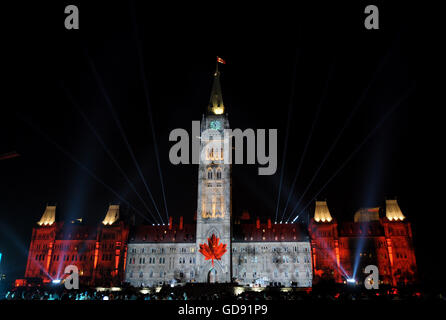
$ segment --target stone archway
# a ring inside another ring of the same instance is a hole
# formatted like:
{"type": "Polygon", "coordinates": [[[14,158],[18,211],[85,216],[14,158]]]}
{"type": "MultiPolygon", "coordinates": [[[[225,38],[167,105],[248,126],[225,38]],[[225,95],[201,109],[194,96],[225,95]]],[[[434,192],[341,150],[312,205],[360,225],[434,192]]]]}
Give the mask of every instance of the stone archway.
{"type": "Polygon", "coordinates": [[[211,268],[208,273],[207,278],[207,282],[210,283],[214,283],[218,282],[217,272],[215,268],[211,268]]]}

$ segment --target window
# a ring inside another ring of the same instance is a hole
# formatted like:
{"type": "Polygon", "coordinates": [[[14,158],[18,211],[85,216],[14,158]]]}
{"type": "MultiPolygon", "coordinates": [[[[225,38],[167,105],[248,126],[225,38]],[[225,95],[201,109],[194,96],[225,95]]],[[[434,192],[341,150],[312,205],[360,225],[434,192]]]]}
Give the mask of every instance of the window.
{"type": "Polygon", "coordinates": [[[213,174],[212,173],[212,169],[208,169],[208,179],[212,179],[213,174]]]}

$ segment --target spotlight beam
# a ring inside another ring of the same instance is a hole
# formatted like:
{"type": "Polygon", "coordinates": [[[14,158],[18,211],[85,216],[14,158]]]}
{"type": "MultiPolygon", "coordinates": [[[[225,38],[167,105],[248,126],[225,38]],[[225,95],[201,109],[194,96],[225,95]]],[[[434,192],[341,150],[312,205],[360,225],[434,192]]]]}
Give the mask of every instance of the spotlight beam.
{"type": "Polygon", "coordinates": [[[288,107],[288,113],[286,130],[284,150],[283,149],[282,160],[280,175],[280,178],[278,194],[276,209],[275,214],[275,223],[277,223],[277,219],[279,208],[281,196],[281,192],[282,188],[284,172],[286,160],[286,156],[287,150],[290,126],[292,116],[294,96],[295,94],[296,69],[297,65],[298,53],[296,53],[294,64],[292,82],[291,90],[290,99],[288,107]]]}
{"type": "Polygon", "coordinates": [[[385,63],[390,55],[390,50],[381,61],[374,73],[373,72],[372,78],[366,88],[362,93],[340,131],[333,142],[329,149],[325,155],[322,161],[312,178],[302,194],[291,212],[288,219],[292,216],[297,209],[301,201],[311,186],[320,171],[331,153],[333,151],[342,135],[357,112],[359,108],[363,103],[370,89],[374,83],[378,75],[382,69],[385,63]]]}
{"type": "MultiPolygon", "coordinates": [[[[147,108],[147,112],[149,117],[154,149],[157,166],[160,180],[163,199],[164,205],[166,212],[167,221],[169,221],[169,216],[166,198],[164,183],[161,166],[160,163],[158,147],[156,137],[155,129],[154,125],[153,120],[152,110],[149,96],[147,80],[144,71],[144,62],[141,45],[139,39],[138,35],[138,31],[136,23],[136,18],[137,17],[133,16],[133,23],[135,32],[136,42],[139,60],[140,66],[140,75],[142,79],[146,102],[147,108]]],[[[135,14],[134,10],[132,10],[132,14],[135,14]]]]}
{"type": "Polygon", "coordinates": [[[310,205],[325,188],[337,175],[356,154],[361,148],[376,132],[390,115],[393,111],[399,107],[404,100],[408,97],[412,90],[413,86],[408,90],[408,92],[401,97],[384,115],[374,128],[372,129],[364,139],[349,156],[328,180],[316,194],[291,222],[293,222],[297,219],[300,214],[310,205]]]}
{"type": "Polygon", "coordinates": [[[319,102],[314,119],[313,120],[309,135],[305,144],[303,153],[300,160],[297,170],[293,179],[292,183],[286,203],[284,209],[282,213],[281,220],[282,221],[284,217],[293,193],[303,162],[307,152],[307,150],[313,134],[315,126],[317,122],[322,105],[325,100],[334,68],[334,64],[332,64],[329,73],[324,89],[322,97],[319,102]]]}
{"type": "Polygon", "coordinates": [[[57,149],[72,161],[82,169],[95,180],[102,185],[113,194],[131,208],[143,218],[148,222],[153,223],[148,217],[139,210],[135,208],[135,207],[119,194],[116,191],[97,176],[90,170],[73,156],[54,140],[52,139],[45,133],[36,126],[29,121],[18,115],[18,117],[32,128],[41,135],[49,142],[54,145],[57,149]]]}
{"type": "Polygon", "coordinates": [[[122,175],[143,205],[155,221],[159,222],[155,216],[149,208],[147,204],[136,189],[134,185],[130,180],[127,175],[117,161],[101,137],[92,124],[88,119],[87,115],[83,112],[79,106],[74,100],[70,92],[64,86],[63,88],[69,99],[72,104],[80,114],[102,147],[122,175]]]}
{"type": "Polygon", "coordinates": [[[155,201],[146,180],[145,179],[141,169],[138,163],[131,147],[129,143],[124,130],[108,95],[106,91],[102,81],[91,58],[89,57],[86,51],[85,52],[87,59],[102,93],[108,107],[124,141],[134,163],[139,175],[152,202],[161,220],[164,223],[155,201]]]}

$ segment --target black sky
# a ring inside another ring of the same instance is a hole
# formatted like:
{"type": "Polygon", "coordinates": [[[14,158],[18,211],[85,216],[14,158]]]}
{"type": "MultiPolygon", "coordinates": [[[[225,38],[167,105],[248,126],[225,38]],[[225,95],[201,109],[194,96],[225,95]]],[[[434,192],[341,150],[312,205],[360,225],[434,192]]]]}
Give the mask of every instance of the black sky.
{"type": "MultiPolygon", "coordinates": [[[[200,13],[194,8],[155,8],[139,3],[94,4],[78,1],[81,19],[79,31],[64,30],[64,6],[68,4],[33,4],[25,9],[17,5],[7,9],[8,33],[4,39],[8,80],[7,94],[10,98],[2,108],[0,154],[15,150],[22,156],[0,162],[0,204],[1,220],[0,251],[4,252],[6,270],[12,278],[22,276],[32,228],[40,217],[47,203],[57,203],[59,219],[84,218],[87,223],[98,223],[111,202],[121,201],[48,140],[55,142],[139,210],[144,208],[98,142],[72,102],[81,108],[142,196],[151,203],[90,66],[89,58],[95,65],[157,204],[165,217],[162,197],[137,52],[135,21],[141,42],[150,97],[169,213],[176,218],[182,215],[191,222],[196,207],[197,165],[173,166],[168,159],[170,130],[185,127],[190,133],[192,120],[200,120],[207,107],[216,55],[223,57],[228,63],[221,68],[223,97],[232,128],[277,128],[279,133],[278,170],[274,176],[257,176],[257,166],[233,166],[233,215],[247,209],[253,216],[274,217],[276,206],[290,95],[294,91],[281,204],[282,209],[299,162],[319,103],[321,108],[291,203],[294,205],[308,184],[351,112],[360,100],[355,114],[302,201],[306,205],[388,111],[404,95],[409,95],[317,198],[327,200],[333,215],[340,221],[351,220],[356,209],[368,206],[382,206],[386,197],[397,197],[403,212],[413,224],[419,260],[429,261],[423,221],[413,205],[410,157],[412,153],[408,110],[413,107],[416,88],[416,62],[408,12],[379,1],[381,30],[367,31],[363,25],[365,4],[287,8],[254,7],[247,11],[234,7],[200,13]],[[74,97],[71,102],[65,90],[74,97]],[[296,81],[292,87],[293,71],[296,81]]],[[[421,268],[429,268],[429,262],[419,262],[421,268]]]]}

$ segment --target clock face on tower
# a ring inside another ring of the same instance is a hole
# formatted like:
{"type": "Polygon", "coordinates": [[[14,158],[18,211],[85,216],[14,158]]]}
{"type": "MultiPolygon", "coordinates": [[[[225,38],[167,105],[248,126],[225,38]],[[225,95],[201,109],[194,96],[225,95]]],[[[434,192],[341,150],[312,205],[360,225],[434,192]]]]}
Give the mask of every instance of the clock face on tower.
{"type": "Polygon", "coordinates": [[[214,121],[211,121],[209,126],[211,130],[212,129],[217,130],[221,130],[221,122],[217,120],[212,120],[214,121]]]}

